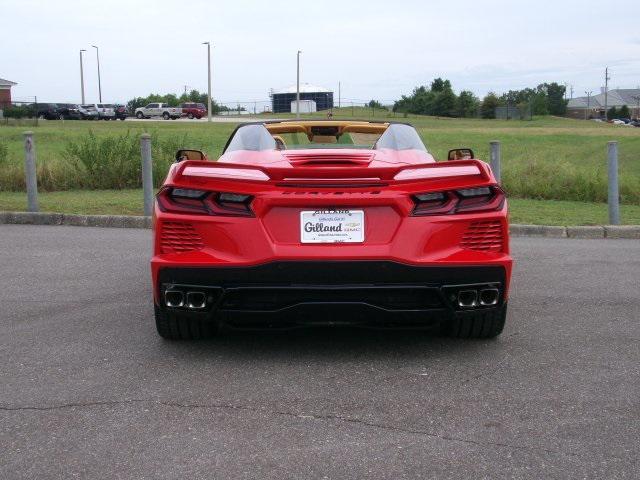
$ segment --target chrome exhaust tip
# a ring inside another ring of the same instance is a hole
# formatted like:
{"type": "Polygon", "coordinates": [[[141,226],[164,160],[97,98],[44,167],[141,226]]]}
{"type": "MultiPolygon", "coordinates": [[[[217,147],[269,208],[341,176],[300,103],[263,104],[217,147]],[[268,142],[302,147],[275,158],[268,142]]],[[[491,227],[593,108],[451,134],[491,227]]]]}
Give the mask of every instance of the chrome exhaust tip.
{"type": "Polygon", "coordinates": [[[462,290],[458,292],[458,303],[459,307],[464,308],[469,308],[477,306],[477,290],[462,290]]]}
{"type": "Polygon", "coordinates": [[[184,306],[184,295],[182,291],[178,290],[166,290],[164,294],[165,302],[165,306],[172,308],[178,308],[184,306]]]}
{"type": "Polygon", "coordinates": [[[499,290],[494,288],[484,289],[480,291],[479,298],[480,305],[485,306],[492,306],[497,304],[499,299],[499,290]]]}
{"type": "Polygon", "coordinates": [[[188,292],[186,296],[186,306],[191,309],[201,309],[205,308],[206,304],[206,297],[205,293],[201,292],[188,292]]]}

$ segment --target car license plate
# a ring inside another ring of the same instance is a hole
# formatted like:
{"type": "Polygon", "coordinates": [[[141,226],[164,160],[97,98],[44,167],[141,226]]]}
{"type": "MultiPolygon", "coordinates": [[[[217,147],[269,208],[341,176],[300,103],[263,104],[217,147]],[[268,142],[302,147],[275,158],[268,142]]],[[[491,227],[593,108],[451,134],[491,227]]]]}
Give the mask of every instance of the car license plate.
{"type": "Polygon", "coordinates": [[[300,216],[301,243],[360,243],[364,241],[364,210],[349,210],[329,209],[325,210],[301,211],[300,216]]]}

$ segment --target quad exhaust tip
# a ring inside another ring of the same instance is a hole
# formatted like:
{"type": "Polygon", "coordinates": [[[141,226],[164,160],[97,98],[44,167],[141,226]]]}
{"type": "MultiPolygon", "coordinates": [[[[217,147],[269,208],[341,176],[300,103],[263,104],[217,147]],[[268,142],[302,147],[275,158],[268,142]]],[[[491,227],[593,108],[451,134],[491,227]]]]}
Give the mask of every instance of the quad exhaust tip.
{"type": "Polygon", "coordinates": [[[484,289],[480,291],[479,299],[480,305],[485,306],[492,306],[498,304],[499,294],[499,290],[494,288],[484,289]]]}
{"type": "Polygon", "coordinates": [[[184,306],[184,295],[182,291],[176,290],[166,290],[164,295],[165,301],[166,306],[173,308],[178,308],[184,306]]]}
{"type": "Polygon", "coordinates": [[[205,308],[206,304],[206,297],[205,293],[201,292],[188,292],[186,296],[187,300],[186,302],[186,306],[191,309],[201,309],[205,308]]]}
{"type": "Polygon", "coordinates": [[[469,308],[477,306],[477,290],[461,290],[458,294],[458,305],[463,308],[469,308]]]}
{"type": "Polygon", "coordinates": [[[487,288],[479,290],[459,290],[457,299],[459,308],[472,308],[480,306],[493,306],[497,304],[499,299],[499,290],[495,288],[487,288]]]}

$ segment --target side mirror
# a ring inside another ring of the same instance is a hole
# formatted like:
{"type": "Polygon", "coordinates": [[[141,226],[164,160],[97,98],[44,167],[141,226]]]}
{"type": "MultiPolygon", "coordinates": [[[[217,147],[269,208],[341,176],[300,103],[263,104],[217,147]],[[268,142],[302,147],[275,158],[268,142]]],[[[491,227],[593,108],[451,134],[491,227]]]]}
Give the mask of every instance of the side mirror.
{"type": "Polygon", "coordinates": [[[466,160],[474,158],[474,153],[472,149],[468,148],[460,148],[454,149],[448,152],[448,161],[455,160],[466,160]]]}
{"type": "Polygon", "coordinates": [[[181,149],[176,152],[175,160],[178,162],[185,160],[207,160],[207,157],[205,153],[199,150],[181,149]]]}

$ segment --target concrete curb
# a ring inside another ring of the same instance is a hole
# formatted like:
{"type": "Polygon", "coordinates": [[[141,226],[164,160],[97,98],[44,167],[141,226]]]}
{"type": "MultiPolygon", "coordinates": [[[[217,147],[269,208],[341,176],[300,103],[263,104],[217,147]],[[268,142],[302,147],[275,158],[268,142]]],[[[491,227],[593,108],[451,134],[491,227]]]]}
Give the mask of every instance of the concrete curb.
{"type": "Polygon", "coordinates": [[[55,225],[80,226],[116,228],[151,228],[151,217],[139,216],[111,215],[81,215],[71,214],[49,213],[9,212],[0,212],[0,223],[9,224],[55,225]]]}
{"type": "MultiPolygon", "coordinates": [[[[60,225],[117,228],[151,228],[151,217],[141,216],[109,215],[84,215],[52,213],[8,212],[0,212],[0,224],[60,225]]],[[[602,239],[606,238],[619,239],[640,239],[640,225],[616,226],[554,226],[510,224],[510,235],[517,237],[570,238],[583,239],[602,239]]]]}

